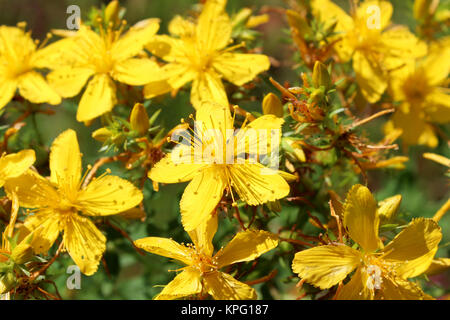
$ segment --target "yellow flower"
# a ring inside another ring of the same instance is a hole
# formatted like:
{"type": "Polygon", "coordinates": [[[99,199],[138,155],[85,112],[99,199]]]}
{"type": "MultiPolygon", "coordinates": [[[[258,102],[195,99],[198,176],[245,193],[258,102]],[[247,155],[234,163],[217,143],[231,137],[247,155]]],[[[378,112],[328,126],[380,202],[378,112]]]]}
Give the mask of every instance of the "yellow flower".
{"type": "Polygon", "coordinates": [[[223,248],[213,255],[214,251],[212,240],[217,230],[217,215],[203,223],[189,234],[194,244],[182,245],[170,239],[154,237],[139,239],[134,242],[136,246],[149,252],[177,260],[186,265],[182,270],[158,295],[155,299],[167,300],[208,293],[215,299],[222,300],[248,300],[257,298],[255,290],[249,286],[237,280],[230,275],[219,270],[234,263],[251,261],[278,245],[278,239],[274,234],[264,231],[249,230],[240,232],[223,248]]]}
{"type": "Polygon", "coordinates": [[[228,101],[225,89],[222,82],[222,77],[235,85],[240,86],[254,79],[257,74],[269,69],[270,63],[267,56],[259,54],[248,54],[231,52],[242,45],[227,47],[231,40],[232,23],[225,11],[226,0],[207,0],[196,24],[186,20],[178,16],[172,20],[169,26],[169,30],[174,37],[164,36],[159,36],[145,47],[153,53],[169,63],[162,67],[161,73],[165,78],[160,81],[151,83],[144,88],[144,94],[147,99],[173,90],[177,90],[187,83],[192,81],[191,102],[196,109],[200,107],[202,101],[214,101],[227,107],[228,101]]]}
{"type": "Polygon", "coordinates": [[[35,70],[47,67],[46,54],[47,48],[38,48],[36,44],[32,39],[29,33],[18,27],[0,26],[0,109],[4,107],[13,97],[18,88],[21,96],[33,103],[49,103],[53,105],[57,105],[61,102],[61,98],[48,84],[42,75],[35,70]]]}
{"type": "MultiPolygon", "coordinates": [[[[204,103],[202,107],[197,110],[194,135],[189,141],[189,145],[181,144],[154,166],[148,175],[151,180],[162,183],[178,183],[192,180],[184,191],[180,204],[183,225],[186,231],[192,231],[208,218],[220,201],[225,189],[229,191],[234,199],[232,188],[237,192],[241,200],[250,205],[257,205],[283,198],[288,195],[290,188],[280,172],[263,166],[261,163],[247,159],[236,159],[239,155],[236,148],[244,143],[247,151],[251,150],[255,145],[261,151],[267,142],[262,135],[249,142],[245,134],[250,128],[258,132],[271,129],[278,130],[281,136],[281,126],[284,120],[272,115],[265,115],[251,122],[248,126],[244,126],[236,133],[233,127],[233,120],[228,107],[224,107],[211,103],[204,103]]],[[[284,173],[286,177],[291,175],[284,173]]]]}
{"type": "Polygon", "coordinates": [[[8,195],[16,193],[21,207],[37,209],[25,219],[24,227],[34,234],[32,245],[37,254],[47,252],[62,231],[63,233],[63,243],[73,260],[84,274],[91,275],[96,272],[99,261],[105,249],[106,238],[86,216],[95,217],[113,215],[134,207],[142,201],[142,193],[129,182],[116,176],[105,175],[92,180],[87,186],[82,187],[83,178],[81,176],[82,167],[81,162],[81,155],[75,131],[69,129],[58,136],[52,144],[50,156],[50,167],[51,175],[49,180],[30,170],[16,178],[10,179],[5,183],[5,188],[8,195]]]}
{"type": "Polygon", "coordinates": [[[406,146],[420,144],[427,145],[433,148],[437,146],[438,140],[432,127],[429,122],[445,124],[450,122],[450,90],[444,87],[448,78],[448,74],[450,70],[450,36],[438,42],[434,43],[430,48],[428,56],[415,64],[415,61],[408,63],[403,68],[391,73],[391,82],[392,94],[395,101],[401,102],[401,104],[392,118],[392,123],[387,124],[385,129],[388,133],[396,129],[401,129],[403,142],[406,146]]]}
{"type": "Polygon", "coordinates": [[[380,217],[375,199],[366,187],[359,185],[354,185],[348,194],[344,206],[344,225],[351,239],[359,245],[360,251],[341,243],[319,246],[296,253],[292,266],[294,272],[307,282],[322,289],[328,289],[342,281],[352,272],[356,269],[349,282],[344,285],[337,295],[337,299],[431,299],[416,284],[407,280],[423,273],[427,270],[432,262],[442,236],[441,229],[433,219],[416,218],[404,229],[385,247],[378,236],[380,217]]]}
{"type": "Polygon", "coordinates": [[[144,43],[155,34],[159,27],[158,19],[148,19],[132,27],[122,36],[120,30],[102,30],[100,35],[83,24],[80,29],[74,36],[61,40],[65,44],[64,49],[60,51],[61,61],[48,76],[49,84],[63,97],[72,97],[78,94],[88,81],[86,89],[81,98],[77,114],[77,121],[88,121],[112,110],[117,101],[115,84],[113,80],[133,86],[143,85],[159,77],[159,68],[157,63],[147,58],[140,58],[136,57],[143,49],[144,43]]]}
{"type": "Polygon", "coordinates": [[[337,22],[336,31],[340,39],[334,47],[343,63],[353,58],[353,66],[360,89],[365,98],[371,103],[378,101],[388,86],[388,71],[400,67],[406,59],[422,56],[426,53],[426,48],[406,27],[398,26],[387,29],[393,10],[392,5],[386,1],[371,0],[362,2],[360,6],[353,12],[351,16],[330,0],[314,0],[312,4],[314,14],[324,21],[337,22]]]}

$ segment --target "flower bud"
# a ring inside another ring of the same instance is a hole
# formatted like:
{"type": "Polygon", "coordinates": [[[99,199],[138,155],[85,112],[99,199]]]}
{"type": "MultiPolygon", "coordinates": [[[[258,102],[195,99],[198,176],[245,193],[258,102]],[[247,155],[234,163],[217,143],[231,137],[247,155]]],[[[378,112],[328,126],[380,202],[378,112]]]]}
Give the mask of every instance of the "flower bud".
{"type": "Polygon", "coordinates": [[[13,249],[11,255],[11,259],[17,264],[22,264],[29,261],[33,256],[33,250],[30,244],[23,241],[13,249]]]}
{"type": "Polygon", "coordinates": [[[421,20],[425,19],[434,14],[438,4],[439,4],[439,0],[416,0],[414,3],[413,11],[415,20],[421,20]]]}
{"type": "Polygon", "coordinates": [[[111,131],[106,128],[100,128],[92,133],[92,137],[96,140],[102,142],[104,142],[111,137],[112,134],[111,131]]]}
{"type": "Polygon", "coordinates": [[[16,278],[13,272],[8,272],[0,276],[0,294],[4,294],[8,292],[15,286],[16,282],[16,278]]]}
{"type": "Polygon", "coordinates": [[[392,197],[391,197],[379,202],[379,204],[378,213],[382,221],[388,221],[392,219],[396,213],[400,205],[402,199],[402,195],[397,195],[392,197]]]}
{"type": "Polygon", "coordinates": [[[331,85],[331,79],[326,66],[322,63],[320,61],[316,61],[314,67],[312,76],[313,84],[315,88],[319,88],[324,85],[326,91],[327,90],[330,89],[331,85]]]}
{"type": "Polygon", "coordinates": [[[119,23],[119,16],[120,8],[119,1],[115,0],[112,0],[107,6],[104,12],[106,25],[110,22],[117,26],[119,23]]]}
{"type": "Polygon", "coordinates": [[[264,98],[262,104],[263,114],[272,114],[278,117],[282,118],[283,116],[283,108],[282,104],[280,100],[277,96],[272,93],[268,93],[264,98]]]}
{"type": "Polygon", "coordinates": [[[133,108],[131,114],[130,119],[131,127],[134,131],[138,132],[141,136],[146,134],[149,128],[149,118],[144,106],[140,103],[136,103],[133,108]]]}
{"type": "Polygon", "coordinates": [[[252,10],[248,8],[242,8],[233,18],[231,22],[233,28],[243,23],[249,19],[252,13],[252,10]]]}

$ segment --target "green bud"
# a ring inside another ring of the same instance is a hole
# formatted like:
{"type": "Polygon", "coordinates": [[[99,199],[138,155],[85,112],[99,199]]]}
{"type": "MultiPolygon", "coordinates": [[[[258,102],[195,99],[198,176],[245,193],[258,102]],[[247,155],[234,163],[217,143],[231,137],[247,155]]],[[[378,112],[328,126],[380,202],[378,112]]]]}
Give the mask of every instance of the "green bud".
{"type": "Polygon", "coordinates": [[[329,90],[331,88],[332,82],[331,84],[331,79],[326,66],[322,63],[320,61],[316,61],[314,66],[312,78],[314,87],[316,88],[320,88],[321,86],[325,86],[325,90],[329,90]]]}
{"type": "Polygon", "coordinates": [[[0,294],[4,294],[10,291],[16,284],[16,278],[13,272],[8,272],[0,276],[0,294]]]}
{"type": "Polygon", "coordinates": [[[267,203],[267,207],[272,211],[275,212],[281,212],[282,208],[281,204],[278,200],[274,200],[276,201],[270,202],[267,203]]]}
{"type": "Polygon", "coordinates": [[[23,241],[13,249],[11,255],[11,259],[17,264],[22,264],[26,262],[30,261],[33,256],[33,250],[30,244],[29,244],[24,241],[23,241]]]}

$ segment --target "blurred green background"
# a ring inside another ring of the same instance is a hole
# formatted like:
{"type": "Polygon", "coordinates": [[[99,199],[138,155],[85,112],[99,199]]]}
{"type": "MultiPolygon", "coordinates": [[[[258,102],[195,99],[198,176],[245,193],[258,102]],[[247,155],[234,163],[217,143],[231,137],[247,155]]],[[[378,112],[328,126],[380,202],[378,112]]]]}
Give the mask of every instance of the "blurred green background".
{"type": "MultiPolygon", "coordinates": [[[[82,276],[81,290],[67,290],[66,285],[66,267],[74,263],[67,257],[54,264],[50,270],[62,296],[71,299],[150,299],[162,289],[157,285],[166,285],[175,275],[166,271],[175,269],[179,266],[162,257],[148,254],[144,256],[137,254],[128,242],[116,231],[107,228],[107,251],[105,255],[105,264],[101,264],[97,273],[90,277],[82,276]]],[[[447,142],[441,140],[439,147],[433,150],[425,147],[413,147],[407,152],[411,159],[404,171],[380,170],[370,173],[369,186],[379,200],[397,194],[402,194],[403,200],[399,215],[409,221],[411,217],[431,217],[449,197],[448,180],[444,175],[446,168],[421,157],[423,152],[434,152],[450,157],[450,152],[447,142]]],[[[292,67],[294,63],[291,58],[295,50],[286,43],[289,35],[286,21],[279,7],[287,7],[286,2],[274,0],[229,0],[227,10],[231,15],[246,5],[258,13],[261,9],[270,15],[270,22],[258,29],[262,34],[263,52],[279,61],[280,65],[271,69],[270,74],[279,82],[290,81],[292,86],[301,84],[292,67]]],[[[180,242],[189,240],[180,225],[178,201],[173,200],[175,196],[180,197],[186,185],[182,184],[162,186],[156,194],[148,180],[144,193],[147,218],[145,222],[118,222],[134,239],[150,236],[170,237],[180,242]]],[[[69,5],[76,4],[81,8],[82,16],[87,14],[93,5],[99,7],[103,2],[88,0],[79,1],[43,0],[2,0],[0,4],[0,24],[14,25],[20,21],[26,21],[34,37],[42,40],[50,29],[65,29],[67,15],[66,10],[69,5]]],[[[101,125],[98,120],[88,127],[75,121],[76,98],[64,101],[62,105],[54,108],[56,112],[54,116],[37,115],[35,121],[40,136],[30,138],[49,146],[57,135],[67,128],[72,128],[77,131],[86,166],[102,155],[98,151],[102,145],[90,137],[91,133],[101,125]]],[[[265,254],[247,281],[267,274],[274,269],[278,269],[278,275],[268,283],[256,285],[260,299],[293,299],[298,295],[295,289],[296,279],[290,270],[292,256],[284,254],[282,249],[265,254]]],[[[186,15],[198,1],[190,0],[129,0],[120,2],[127,10],[125,17],[130,24],[149,17],[159,17],[161,21],[160,33],[166,33],[168,22],[177,14],[186,15]]],[[[150,113],[162,108],[160,120],[168,128],[193,111],[189,104],[189,95],[181,91],[176,99],[163,99],[151,104],[149,108],[150,113]]],[[[277,226],[304,223],[307,217],[304,206],[285,206],[281,214],[270,222],[274,232],[277,226]]],[[[414,31],[415,23],[412,14],[413,0],[395,0],[393,22],[407,25],[414,31]]],[[[450,214],[440,221],[444,235],[438,255],[449,257],[450,227],[450,214]]],[[[225,244],[235,230],[234,224],[223,218],[214,243],[225,244]]],[[[427,291],[436,297],[449,291],[450,278],[448,273],[432,279],[437,285],[427,291]]],[[[382,126],[386,118],[365,127],[366,133],[376,141],[382,138],[382,126]]],[[[277,91],[265,80],[256,99],[260,101],[264,93],[277,91]]],[[[249,110],[260,110],[260,102],[245,101],[242,106],[249,110]]],[[[348,0],[336,1],[346,8],[348,0]]],[[[42,149],[41,153],[44,160],[48,150],[42,149]]],[[[450,1],[442,1],[441,5],[449,7],[450,1]]],[[[313,227],[305,231],[318,232],[313,227]]],[[[448,137],[449,127],[443,129],[448,137]]],[[[342,196],[346,190],[338,190],[342,196]]],[[[242,266],[243,273],[248,266],[242,266]]]]}

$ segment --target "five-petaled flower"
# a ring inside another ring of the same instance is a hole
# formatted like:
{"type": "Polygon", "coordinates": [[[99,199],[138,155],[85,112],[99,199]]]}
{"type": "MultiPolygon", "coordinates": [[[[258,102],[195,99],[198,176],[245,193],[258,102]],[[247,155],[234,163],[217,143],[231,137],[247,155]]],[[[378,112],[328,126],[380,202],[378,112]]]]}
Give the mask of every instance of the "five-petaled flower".
{"type": "Polygon", "coordinates": [[[441,229],[433,219],[416,218],[391,241],[388,245],[384,246],[378,235],[380,218],[376,202],[369,190],[361,185],[354,185],[348,193],[344,206],[344,225],[348,232],[349,237],[359,245],[359,250],[341,243],[319,246],[296,253],[292,265],[292,270],[307,282],[322,289],[327,289],[341,282],[356,269],[349,282],[345,284],[337,294],[336,299],[354,300],[383,299],[395,300],[406,299],[430,299],[416,283],[406,280],[426,272],[432,262],[442,236],[441,229]]]}
{"type": "Polygon", "coordinates": [[[154,237],[148,237],[134,241],[136,246],[149,252],[177,260],[186,265],[178,275],[160,292],[156,298],[164,300],[175,299],[189,296],[210,294],[214,299],[225,300],[248,300],[257,298],[255,290],[248,285],[237,280],[227,273],[221,272],[220,269],[238,262],[251,261],[279,245],[277,236],[267,231],[253,230],[248,230],[237,233],[233,239],[224,247],[214,254],[214,249],[212,241],[217,229],[218,222],[217,214],[192,231],[188,232],[194,244],[184,245],[180,244],[170,239],[154,237]]]}
{"type": "MultiPolygon", "coordinates": [[[[289,174],[263,166],[257,159],[244,159],[240,162],[236,160],[239,145],[244,146],[240,149],[249,151],[256,145],[258,150],[263,150],[262,145],[268,144],[267,135],[257,135],[255,139],[248,141],[245,134],[246,130],[253,129],[269,130],[273,129],[280,135],[283,120],[273,115],[265,115],[245,125],[236,133],[233,126],[234,119],[231,115],[229,108],[214,103],[206,102],[196,112],[196,132],[189,140],[192,145],[180,145],[176,152],[170,153],[154,166],[148,175],[151,180],[163,183],[178,183],[192,180],[184,191],[180,204],[183,225],[186,231],[192,231],[208,218],[221,200],[225,189],[229,191],[234,200],[232,189],[236,191],[241,200],[250,205],[258,205],[285,197],[289,193],[290,188],[284,177],[289,178],[289,174]],[[196,152],[197,148],[203,150],[200,154],[196,152]]],[[[270,149],[266,147],[266,152],[270,149]]]]}
{"type": "Polygon", "coordinates": [[[157,56],[168,62],[162,69],[163,79],[149,84],[144,88],[144,94],[147,99],[170,91],[177,90],[192,80],[191,102],[195,108],[200,108],[202,101],[214,101],[225,106],[228,106],[228,98],[222,81],[222,77],[235,85],[240,86],[254,79],[257,74],[269,69],[270,63],[267,56],[260,54],[237,53],[232,52],[243,44],[227,47],[231,41],[232,24],[224,9],[226,4],[226,0],[207,0],[196,24],[177,16],[170,24],[169,31],[178,38],[162,35],[156,37],[147,44],[146,48],[157,56]]]}
{"type": "Polygon", "coordinates": [[[104,175],[93,180],[86,187],[82,187],[83,179],[81,175],[82,170],[81,155],[75,131],[69,129],[60,134],[52,144],[50,156],[50,165],[51,175],[49,180],[30,170],[18,177],[10,179],[5,183],[5,189],[9,197],[16,193],[21,207],[30,208],[36,208],[27,217],[23,226],[29,231],[35,233],[31,244],[37,254],[47,252],[62,231],[63,233],[63,244],[76,264],[85,275],[92,275],[97,270],[98,264],[105,250],[106,238],[88,217],[102,217],[116,214],[138,205],[143,200],[142,192],[129,182],[116,176],[104,175]]]}

